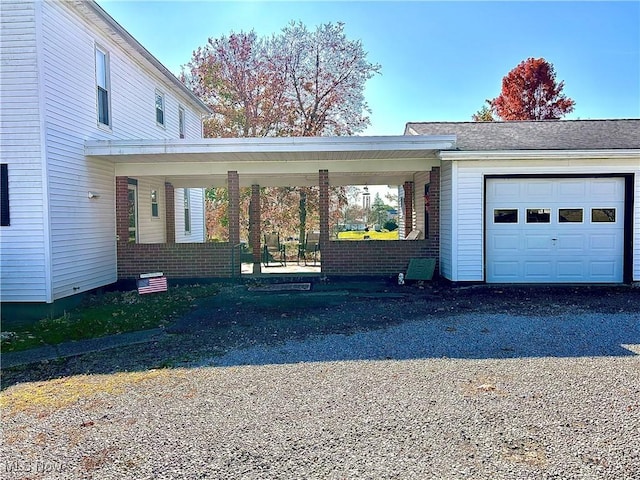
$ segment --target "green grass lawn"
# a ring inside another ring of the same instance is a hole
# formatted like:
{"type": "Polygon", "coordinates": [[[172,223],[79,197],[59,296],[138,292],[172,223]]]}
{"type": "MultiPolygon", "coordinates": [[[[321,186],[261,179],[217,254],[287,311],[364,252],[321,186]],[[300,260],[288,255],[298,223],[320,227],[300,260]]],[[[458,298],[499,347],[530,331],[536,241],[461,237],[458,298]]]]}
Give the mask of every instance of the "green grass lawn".
{"type": "Polygon", "coordinates": [[[186,286],[170,287],[167,292],[159,292],[140,296],[137,291],[117,292],[91,296],[79,307],[57,318],[45,318],[31,325],[14,330],[10,335],[3,335],[1,346],[2,352],[18,351],[45,345],[54,345],[67,341],[101,337],[107,335],[154,328],[168,325],[175,317],[187,312],[193,305],[196,298],[216,295],[220,289],[217,285],[196,285],[186,286]]]}
{"type": "Polygon", "coordinates": [[[372,230],[368,232],[360,231],[354,231],[338,232],[338,240],[365,240],[364,236],[369,236],[369,239],[374,240],[398,240],[398,230],[390,231],[383,231],[379,232],[372,230]]]}

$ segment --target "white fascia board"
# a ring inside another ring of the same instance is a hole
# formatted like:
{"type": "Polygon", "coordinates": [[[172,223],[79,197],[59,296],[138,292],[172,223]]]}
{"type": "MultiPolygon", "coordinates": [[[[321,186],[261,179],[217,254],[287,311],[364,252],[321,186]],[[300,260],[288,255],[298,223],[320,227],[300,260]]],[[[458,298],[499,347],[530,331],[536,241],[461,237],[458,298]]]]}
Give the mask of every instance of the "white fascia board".
{"type": "Polygon", "coordinates": [[[86,141],[85,146],[85,156],[133,156],[138,155],[179,154],[262,153],[284,153],[343,152],[374,152],[415,151],[417,155],[433,154],[433,151],[454,148],[456,139],[454,135],[436,136],[329,137],[285,137],[196,139],[189,141],[175,139],[151,140],[86,141]]]}
{"type": "Polygon", "coordinates": [[[609,149],[607,150],[518,150],[496,151],[441,151],[437,156],[444,161],[476,161],[499,160],[553,160],[568,159],[572,160],[593,159],[631,160],[636,159],[640,163],[640,150],[634,149],[609,149]]]}

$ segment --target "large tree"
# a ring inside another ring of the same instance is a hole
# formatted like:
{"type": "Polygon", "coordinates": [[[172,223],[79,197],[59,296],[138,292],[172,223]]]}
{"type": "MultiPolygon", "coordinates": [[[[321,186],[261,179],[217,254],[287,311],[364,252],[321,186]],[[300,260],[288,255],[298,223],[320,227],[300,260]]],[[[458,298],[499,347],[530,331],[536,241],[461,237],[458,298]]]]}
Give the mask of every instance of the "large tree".
{"type": "MultiPolygon", "coordinates": [[[[360,41],[349,40],[344,32],[344,24],[323,24],[310,31],[301,23],[292,22],[279,33],[270,37],[259,38],[254,31],[235,33],[215,39],[209,39],[207,45],[196,50],[180,77],[214,112],[204,122],[205,137],[313,136],[328,135],[351,135],[363,131],[369,124],[369,109],[364,99],[365,82],[381,71],[381,65],[370,63],[360,41]]],[[[266,189],[263,196],[265,208],[263,228],[270,228],[291,219],[290,211],[274,207],[276,202],[286,202],[287,207],[297,210],[299,234],[302,242],[307,223],[307,210],[311,219],[317,217],[317,191],[301,186],[298,190],[299,202],[292,201],[290,189],[266,189]]],[[[207,198],[223,198],[223,193],[213,192],[207,198]]],[[[334,192],[338,199],[345,196],[339,192],[334,192]]],[[[226,212],[217,216],[225,218],[226,212]]]]}
{"type": "Polygon", "coordinates": [[[557,82],[554,66],[543,58],[528,58],[520,63],[503,78],[501,94],[490,102],[493,111],[501,120],[538,120],[559,119],[573,111],[575,102],[563,94],[564,81],[557,82]]]}

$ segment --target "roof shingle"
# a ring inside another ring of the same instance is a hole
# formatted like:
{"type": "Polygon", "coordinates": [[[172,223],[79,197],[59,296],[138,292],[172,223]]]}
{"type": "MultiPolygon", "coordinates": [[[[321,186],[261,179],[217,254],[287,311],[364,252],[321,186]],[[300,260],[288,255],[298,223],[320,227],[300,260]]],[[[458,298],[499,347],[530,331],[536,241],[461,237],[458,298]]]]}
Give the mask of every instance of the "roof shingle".
{"type": "Polygon", "coordinates": [[[456,149],[470,151],[501,150],[571,150],[612,149],[640,149],[640,119],[612,119],[610,120],[562,120],[487,122],[410,122],[406,124],[405,135],[436,135],[453,134],[457,136],[456,149]]]}

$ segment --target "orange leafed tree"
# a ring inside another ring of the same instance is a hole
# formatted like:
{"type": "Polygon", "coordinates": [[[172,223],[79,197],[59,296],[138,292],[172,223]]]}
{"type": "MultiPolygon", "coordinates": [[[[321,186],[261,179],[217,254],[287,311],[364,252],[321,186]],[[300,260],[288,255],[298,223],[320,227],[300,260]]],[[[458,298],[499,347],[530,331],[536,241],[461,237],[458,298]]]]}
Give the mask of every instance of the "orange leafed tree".
{"type": "Polygon", "coordinates": [[[520,63],[503,78],[501,94],[491,101],[492,109],[501,120],[540,120],[559,119],[574,110],[575,101],[566,97],[563,92],[564,82],[557,82],[554,66],[543,58],[529,58],[520,63]]]}

